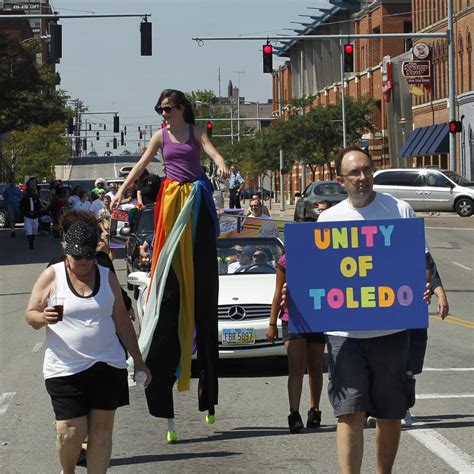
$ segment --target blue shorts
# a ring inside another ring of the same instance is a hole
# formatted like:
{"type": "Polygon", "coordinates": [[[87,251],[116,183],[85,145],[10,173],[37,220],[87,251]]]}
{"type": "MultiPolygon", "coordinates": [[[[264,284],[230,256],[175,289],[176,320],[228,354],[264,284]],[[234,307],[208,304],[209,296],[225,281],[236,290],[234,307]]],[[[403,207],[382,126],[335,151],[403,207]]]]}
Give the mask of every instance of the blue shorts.
{"type": "Polygon", "coordinates": [[[406,330],[389,335],[378,337],[361,339],[327,335],[329,379],[328,394],[336,417],[359,412],[364,412],[381,419],[392,419],[396,420],[404,418],[407,409],[413,404],[414,390],[414,379],[409,377],[406,372],[408,353],[408,335],[406,330]]]}

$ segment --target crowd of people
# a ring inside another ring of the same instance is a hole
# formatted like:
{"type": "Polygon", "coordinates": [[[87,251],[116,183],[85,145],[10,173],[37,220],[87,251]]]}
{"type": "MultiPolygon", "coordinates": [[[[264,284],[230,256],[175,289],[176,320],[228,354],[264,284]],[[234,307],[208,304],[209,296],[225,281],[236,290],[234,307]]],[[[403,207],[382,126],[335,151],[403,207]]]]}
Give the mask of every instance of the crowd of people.
{"type": "MultiPolygon", "coordinates": [[[[180,391],[189,389],[192,351],[196,349],[199,376],[198,409],[207,412],[206,422],[212,423],[218,399],[217,363],[218,355],[217,305],[218,299],[218,276],[216,238],[219,232],[211,185],[200,164],[200,148],[214,161],[219,178],[226,179],[229,174],[223,158],[210,142],[206,133],[196,128],[191,104],[182,92],[170,89],[162,92],[155,108],[168,125],[155,132],[142,156],[120,187],[110,185],[108,190],[103,179],[97,179],[92,190],[75,188],[70,196],[60,182],[52,183],[49,207],[56,235],[62,237],[64,254],[51,261],[34,285],[26,312],[26,321],[35,329],[46,328],[46,350],[43,371],[56,419],[58,453],[64,474],[73,472],[83,443],[87,436],[87,463],[94,472],[106,472],[110,458],[115,409],[128,403],[127,354],[136,376],[142,374],[150,415],[168,419],[168,439],[173,440],[174,407],[172,389],[175,384],[180,391]],[[114,273],[109,238],[112,212],[115,208],[155,202],[155,230],[141,252],[152,253],[150,289],[139,340],[131,324],[127,299],[114,273]],[[145,169],[158,150],[162,151],[166,174],[164,179],[155,178],[145,169]]],[[[417,336],[405,330],[320,333],[291,333],[289,323],[291,318],[286,305],[286,255],[275,261],[264,248],[236,248],[236,261],[228,265],[228,273],[248,270],[253,265],[276,265],[276,285],[267,334],[268,341],[273,342],[279,337],[277,321],[281,320],[282,335],[289,362],[288,391],[289,408],[288,423],[290,433],[299,433],[305,427],[299,411],[305,369],[309,373],[310,403],[306,424],[309,429],[321,426],[320,402],[323,382],[323,358],[325,345],[328,351],[329,379],[328,395],[337,419],[337,452],[341,472],[360,473],[363,451],[363,428],[369,416],[376,420],[377,472],[391,472],[398,448],[401,424],[414,400],[412,376],[422,370],[424,351],[409,351],[417,336]]],[[[415,216],[409,204],[373,190],[373,164],[369,153],[352,146],[343,150],[336,161],[337,178],[347,191],[349,197],[340,204],[321,210],[319,222],[411,218],[415,216]]],[[[47,210],[39,198],[36,179],[31,178],[22,197],[9,189],[7,205],[13,202],[23,214],[29,246],[33,248],[39,217],[47,210]]],[[[435,287],[441,318],[448,314],[447,300],[434,264],[427,253],[427,278],[438,277],[435,287]]],[[[251,218],[269,219],[269,213],[258,196],[252,196],[247,214],[251,218]]],[[[231,196],[234,206],[240,207],[239,195],[244,182],[234,166],[231,170],[231,196]]],[[[419,338],[419,347],[427,347],[425,331],[419,338]]],[[[422,297],[428,302],[430,294],[429,288],[422,297]]]]}

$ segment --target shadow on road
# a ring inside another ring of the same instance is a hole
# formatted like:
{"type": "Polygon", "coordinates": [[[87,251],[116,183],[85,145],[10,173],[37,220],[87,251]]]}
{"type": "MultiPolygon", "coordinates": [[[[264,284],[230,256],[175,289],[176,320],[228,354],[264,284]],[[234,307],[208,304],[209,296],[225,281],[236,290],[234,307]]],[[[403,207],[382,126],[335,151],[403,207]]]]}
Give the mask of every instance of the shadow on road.
{"type": "Polygon", "coordinates": [[[413,421],[424,424],[418,428],[428,428],[432,429],[439,428],[465,428],[474,426],[474,421],[456,421],[465,418],[473,418],[472,414],[465,415],[459,414],[449,414],[447,415],[435,415],[419,416],[415,416],[413,421]]]}
{"type": "Polygon", "coordinates": [[[193,453],[182,453],[158,455],[143,455],[120,458],[111,459],[109,466],[111,467],[116,466],[151,463],[159,462],[184,460],[200,458],[219,458],[240,455],[240,452],[216,451],[217,452],[193,453]]]}
{"type": "MultiPolygon", "coordinates": [[[[205,442],[220,441],[254,438],[273,436],[293,436],[288,432],[288,427],[243,427],[235,428],[229,431],[223,431],[206,437],[189,439],[180,439],[178,444],[192,444],[205,442]]],[[[300,436],[319,433],[328,433],[337,431],[335,425],[327,426],[322,425],[320,428],[311,430],[306,429],[298,435],[300,436]]]]}

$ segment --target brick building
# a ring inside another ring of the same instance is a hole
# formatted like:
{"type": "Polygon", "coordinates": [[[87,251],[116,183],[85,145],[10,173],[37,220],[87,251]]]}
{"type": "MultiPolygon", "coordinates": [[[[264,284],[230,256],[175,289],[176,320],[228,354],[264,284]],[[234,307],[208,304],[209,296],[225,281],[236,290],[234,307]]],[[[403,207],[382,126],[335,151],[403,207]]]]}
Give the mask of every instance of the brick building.
{"type": "MultiPolygon", "coordinates": [[[[376,101],[375,131],[363,137],[378,166],[423,166],[429,164],[448,167],[448,128],[440,126],[448,122],[447,96],[448,92],[447,45],[445,40],[422,40],[432,47],[433,90],[431,94],[421,88],[411,89],[401,73],[402,62],[411,60],[412,40],[384,38],[380,39],[362,39],[355,41],[356,72],[345,76],[345,93],[356,99],[368,94],[376,101]],[[408,146],[412,131],[430,126],[423,131],[433,136],[426,146],[414,150],[408,146]],[[384,94],[383,70],[382,65],[384,58],[390,69],[390,92],[384,94]]],[[[377,33],[444,32],[447,27],[447,0],[411,0],[398,2],[379,0],[371,3],[345,2],[333,2],[336,6],[325,10],[302,30],[295,30],[301,36],[312,34],[377,33]]],[[[285,119],[285,104],[291,99],[316,95],[315,105],[336,103],[340,99],[341,81],[338,73],[339,63],[339,46],[337,41],[303,41],[293,40],[286,42],[278,52],[280,57],[289,58],[273,75],[273,101],[276,105],[274,113],[278,113],[277,105],[281,103],[282,114],[285,119]]],[[[474,65],[472,61],[472,37],[474,0],[455,0],[456,96],[457,116],[463,122],[463,132],[458,136],[456,169],[473,180],[474,138],[474,98],[473,85],[474,65]]],[[[285,186],[288,197],[309,182],[300,163],[293,167],[285,186]]],[[[321,169],[316,179],[324,179],[328,175],[321,169]]]]}

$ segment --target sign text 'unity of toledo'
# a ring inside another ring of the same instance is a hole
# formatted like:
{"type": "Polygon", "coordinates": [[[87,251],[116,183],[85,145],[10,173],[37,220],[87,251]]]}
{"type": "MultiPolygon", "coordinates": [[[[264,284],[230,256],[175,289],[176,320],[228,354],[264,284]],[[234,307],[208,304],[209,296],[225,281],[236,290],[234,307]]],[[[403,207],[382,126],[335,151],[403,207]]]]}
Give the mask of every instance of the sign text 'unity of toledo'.
{"type": "Polygon", "coordinates": [[[428,308],[422,297],[426,283],[425,260],[425,244],[423,218],[368,221],[359,221],[324,223],[289,224],[285,226],[285,241],[289,298],[289,316],[290,332],[309,332],[416,328],[428,327],[428,308]]]}

